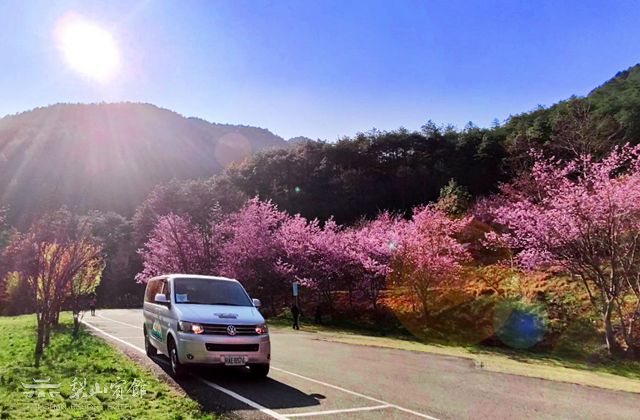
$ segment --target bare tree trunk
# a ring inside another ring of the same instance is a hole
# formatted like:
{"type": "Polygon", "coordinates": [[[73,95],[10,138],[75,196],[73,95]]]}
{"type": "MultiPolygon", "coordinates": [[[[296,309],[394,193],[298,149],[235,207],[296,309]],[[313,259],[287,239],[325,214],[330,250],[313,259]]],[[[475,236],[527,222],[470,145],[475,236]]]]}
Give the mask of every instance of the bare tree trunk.
{"type": "Polygon", "coordinates": [[[608,301],[604,309],[603,318],[604,325],[605,331],[605,335],[606,343],[609,354],[616,357],[621,355],[622,350],[615,338],[615,333],[613,329],[611,318],[613,310],[613,300],[608,301]]]}
{"type": "Polygon", "coordinates": [[[325,293],[325,301],[328,307],[332,322],[336,319],[336,314],[334,302],[333,294],[331,290],[330,290],[325,293]]]}
{"type": "Polygon", "coordinates": [[[640,342],[637,337],[634,336],[634,327],[640,315],[640,301],[639,301],[627,327],[627,336],[630,338],[628,343],[630,356],[635,360],[640,360],[640,342]]]}
{"type": "Polygon", "coordinates": [[[422,315],[425,321],[426,322],[429,317],[428,293],[428,288],[421,285],[416,285],[414,289],[420,303],[422,311],[422,315]]]}
{"type": "MultiPolygon", "coordinates": [[[[620,328],[623,338],[624,343],[626,346],[629,353],[633,352],[632,348],[633,344],[631,336],[627,331],[627,325],[624,319],[624,315],[622,311],[621,302],[617,299],[613,301],[615,301],[618,314],[620,318],[620,324],[621,328],[620,328]]],[[[628,330],[631,331],[633,330],[628,330]]]]}
{"type": "Polygon", "coordinates": [[[77,338],[79,330],[80,322],[80,315],[79,311],[75,310],[74,309],[73,316],[73,321],[74,323],[73,328],[73,332],[72,334],[73,338],[77,338]]]}
{"type": "Polygon", "coordinates": [[[426,298],[421,301],[422,307],[422,314],[426,323],[429,317],[428,304],[426,298]]]}
{"type": "Polygon", "coordinates": [[[37,338],[35,350],[35,368],[39,367],[41,357],[43,353],[44,345],[44,324],[43,315],[43,313],[36,314],[37,318],[37,338]]]}
{"type": "Polygon", "coordinates": [[[48,316],[45,319],[44,326],[43,324],[44,330],[43,341],[44,347],[47,347],[50,343],[50,338],[51,322],[48,316]]]}
{"type": "Polygon", "coordinates": [[[373,310],[375,315],[378,315],[379,311],[378,304],[378,296],[377,292],[372,290],[371,293],[371,301],[373,310]]]}

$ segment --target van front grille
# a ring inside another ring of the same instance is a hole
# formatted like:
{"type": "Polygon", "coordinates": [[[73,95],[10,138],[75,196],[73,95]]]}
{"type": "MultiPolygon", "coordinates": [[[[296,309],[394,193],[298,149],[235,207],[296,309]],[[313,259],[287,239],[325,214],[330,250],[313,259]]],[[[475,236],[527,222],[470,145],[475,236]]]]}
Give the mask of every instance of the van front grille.
{"type": "MultiPolygon", "coordinates": [[[[229,325],[227,324],[202,324],[204,330],[203,334],[216,335],[230,335],[227,329],[229,325]]],[[[257,335],[256,330],[256,325],[234,325],[236,334],[234,334],[238,336],[257,335]]]]}

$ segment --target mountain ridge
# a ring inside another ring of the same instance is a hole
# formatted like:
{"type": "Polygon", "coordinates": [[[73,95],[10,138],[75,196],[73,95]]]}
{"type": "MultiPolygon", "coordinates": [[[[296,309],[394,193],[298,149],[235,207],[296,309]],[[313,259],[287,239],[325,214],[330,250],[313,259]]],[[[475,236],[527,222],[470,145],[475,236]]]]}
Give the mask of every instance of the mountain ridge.
{"type": "Polygon", "coordinates": [[[129,216],[155,185],[171,180],[208,177],[221,172],[230,164],[261,150],[289,147],[287,141],[264,128],[212,123],[199,118],[185,117],[176,112],[151,104],[121,102],[86,104],[57,104],[5,116],[0,121],[0,207],[8,205],[11,220],[27,218],[36,209],[49,209],[65,205],[80,211],[96,209],[111,210],[129,216]]]}

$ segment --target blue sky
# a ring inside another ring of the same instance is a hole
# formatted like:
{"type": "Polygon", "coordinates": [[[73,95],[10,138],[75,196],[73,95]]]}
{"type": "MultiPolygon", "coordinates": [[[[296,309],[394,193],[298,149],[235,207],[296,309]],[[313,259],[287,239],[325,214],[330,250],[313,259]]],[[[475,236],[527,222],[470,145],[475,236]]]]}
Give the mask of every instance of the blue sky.
{"type": "Polygon", "coordinates": [[[583,95],[621,70],[640,62],[640,3],[633,1],[450,1],[355,1],[351,0],[333,1],[213,1],[41,1],[3,0],[0,4],[0,116],[59,102],[142,101],[212,121],[262,126],[286,138],[301,135],[329,140],[371,129],[418,128],[429,119],[462,127],[469,120],[482,127],[542,104],[550,104],[574,94],[583,95]],[[70,11],[111,31],[120,51],[121,67],[111,81],[100,84],[71,70],[53,41],[53,29],[58,19],[70,11]]]}

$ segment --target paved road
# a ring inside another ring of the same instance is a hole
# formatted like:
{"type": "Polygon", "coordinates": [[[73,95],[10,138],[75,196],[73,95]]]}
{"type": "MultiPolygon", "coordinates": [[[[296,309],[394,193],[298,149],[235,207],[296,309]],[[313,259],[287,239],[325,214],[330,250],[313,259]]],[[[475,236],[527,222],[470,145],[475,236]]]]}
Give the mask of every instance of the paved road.
{"type": "MultiPolygon", "coordinates": [[[[470,360],[415,352],[351,345],[317,340],[314,334],[277,330],[271,332],[272,348],[272,370],[267,380],[253,380],[244,369],[227,370],[201,369],[178,383],[188,395],[202,403],[208,409],[225,412],[245,418],[286,418],[331,416],[336,419],[416,419],[423,418],[432,419],[561,418],[630,419],[640,416],[640,395],[491,372],[478,368],[470,360]]],[[[144,354],[141,310],[99,310],[96,317],[86,316],[84,320],[95,333],[102,335],[143,364],[167,371],[167,361],[162,355],[150,361],[144,354]]]]}

